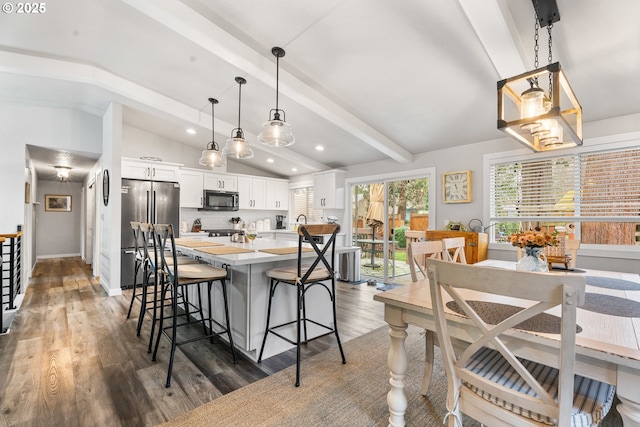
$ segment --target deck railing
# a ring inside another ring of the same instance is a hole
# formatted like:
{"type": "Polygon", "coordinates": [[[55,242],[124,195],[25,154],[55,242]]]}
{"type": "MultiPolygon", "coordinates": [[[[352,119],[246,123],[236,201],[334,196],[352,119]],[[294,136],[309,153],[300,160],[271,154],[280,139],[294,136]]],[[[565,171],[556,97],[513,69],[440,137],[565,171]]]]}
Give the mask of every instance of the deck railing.
{"type": "Polygon", "coordinates": [[[8,310],[12,310],[16,309],[15,301],[17,297],[21,292],[21,257],[22,231],[10,234],[0,234],[0,239],[4,239],[1,245],[2,250],[0,254],[1,256],[0,280],[1,284],[0,301],[0,333],[6,333],[8,328],[5,324],[4,314],[8,310]]]}

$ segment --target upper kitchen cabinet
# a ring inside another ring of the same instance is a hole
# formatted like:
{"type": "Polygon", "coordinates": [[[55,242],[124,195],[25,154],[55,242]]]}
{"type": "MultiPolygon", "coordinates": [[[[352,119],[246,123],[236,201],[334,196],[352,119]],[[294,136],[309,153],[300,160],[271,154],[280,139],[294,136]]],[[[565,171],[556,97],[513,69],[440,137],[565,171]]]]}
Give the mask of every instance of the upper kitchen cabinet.
{"type": "Polygon", "coordinates": [[[215,173],[204,172],[204,189],[210,190],[227,191],[235,192],[238,191],[238,183],[236,175],[231,175],[215,173]]]}
{"type": "Polygon", "coordinates": [[[249,176],[237,176],[237,185],[239,196],[239,209],[265,209],[266,199],[266,180],[261,178],[253,178],[249,176]]]}
{"type": "Polygon", "coordinates": [[[313,181],[314,186],[313,195],[314,199],[313,201],[314,209],[344,209],[344,200],[345,172],[340,170],[332,170],[313,174],[313,181]]]}
{"type": "Polygon", "coordinates": [[[203,208],[203,175],[205,175],[202,171],[183,169],[180,172],[180,184],[181,188],[180,197],[180,207],[197,208],[203,208]]]}
{"type": "Polygon", "coordinates": [[[283,210],[288,210],[289,190],[289,182],[285,180],[276,180],[268,179],[266,182],[266,209],[283,210]]]}
{"type": "Polygon", "coordinates": [[[122,178],[149,180],[171,182],[179,182],[179,164],[167,163],[162,162],[123,158],[122,161],[122,178]]]}

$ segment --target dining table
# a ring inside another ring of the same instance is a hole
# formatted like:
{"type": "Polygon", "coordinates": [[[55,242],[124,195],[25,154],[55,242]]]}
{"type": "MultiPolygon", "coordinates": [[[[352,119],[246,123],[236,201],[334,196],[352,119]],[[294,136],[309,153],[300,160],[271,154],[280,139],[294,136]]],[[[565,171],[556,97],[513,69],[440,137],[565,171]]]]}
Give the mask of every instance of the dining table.
{"type": "MultiPolygon", "coordinates": [[[[624,426],[640,427],[640,274],[576,268],[572,270],[553,270],[549,273],[539,274],[583,274],[586,280],[585,304],[578,308],[576,344],[576,374],[614,385],[620,402],[616,408],[622,418],[624,426]]],[[[408,362],[405,347],[406,330],[409,324],[417,326],[435,334],[436,326],[431,302],[429,280],[425,279],[376,294],[373,299],[384,304],[384,317],[389,326],[390,346],[388,357],[388,365],[390,372],[390,390],[387,396],[389,411],[389,426],[398,427],[405,425],[404,417],[407,409],[407,399],[404,391],[408,362]]],[[[513,338],[522,342],[516,355],[557,367],[560,335],[551,329],[532,328],[513,331],[513,338]]],[[[511,309],[530,306],[533,302],[469,291],[464,300],[486,305],[492,314],[511,309]]],[[[450,333],[459,340],[465,341],[474,325],[463,316],[455,311],[455,304],[447,304],[447,320],[450,333]]],[[[515,269],[515,261],[485,260],[473,265],[500,268],[515,269]]],[[[546,313],[552,317],[559,315],[557,308],[546,313]]],[[[417,359],[410,363],[420,363],[417,359]]]]}

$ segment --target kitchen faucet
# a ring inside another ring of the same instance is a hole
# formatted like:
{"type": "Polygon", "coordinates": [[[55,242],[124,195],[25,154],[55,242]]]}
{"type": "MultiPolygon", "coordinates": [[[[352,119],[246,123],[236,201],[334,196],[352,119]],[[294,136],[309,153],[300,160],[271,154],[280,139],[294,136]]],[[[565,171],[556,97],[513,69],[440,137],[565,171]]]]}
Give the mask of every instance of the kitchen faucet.
{"type": "Polygon", "coordinates": [[[307,222],[307,218],[305,214],[301,214],[296,218],[296,222],[299,222],[300,218],[300,217],[304,217],[304,223],[306,226],[307,222]]]}

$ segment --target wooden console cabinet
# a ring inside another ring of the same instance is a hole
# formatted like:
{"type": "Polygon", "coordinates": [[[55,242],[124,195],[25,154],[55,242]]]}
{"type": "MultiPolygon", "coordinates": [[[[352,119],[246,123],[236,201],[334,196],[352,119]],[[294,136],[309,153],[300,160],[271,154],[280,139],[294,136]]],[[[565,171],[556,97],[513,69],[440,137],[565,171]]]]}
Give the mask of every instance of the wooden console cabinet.
{"type": "Polygon", "coordinates": [[[468,264],[473,264],[483,260],[486,260],[488,256],[488,234],[486,233],[467,232],[439,230],[426,230],[426,240],[441,240],[445,238],[461,237],[465,237],[465,255],[468,264]]]}

